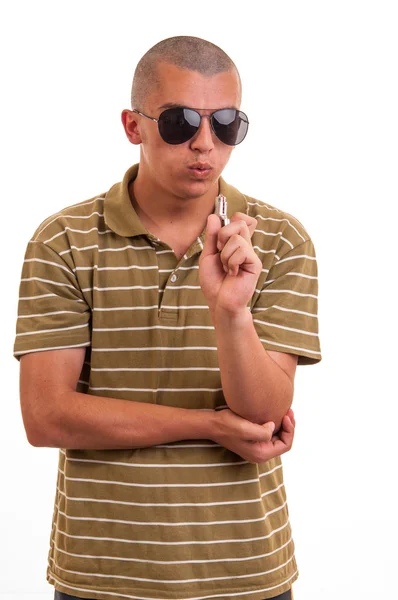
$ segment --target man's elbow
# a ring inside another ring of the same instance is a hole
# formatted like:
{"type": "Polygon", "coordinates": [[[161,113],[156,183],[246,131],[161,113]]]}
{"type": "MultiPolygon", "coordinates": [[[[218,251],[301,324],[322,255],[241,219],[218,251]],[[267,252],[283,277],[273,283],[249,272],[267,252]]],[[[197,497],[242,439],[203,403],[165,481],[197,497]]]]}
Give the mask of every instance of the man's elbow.
{"type": "Polygon", "coordinates": [[[50,415],[44,410],[39,410],[37,406],[28,398],[21,395],[21,412],[27,440],[32,447],[55,447],[54,442],[54,432],[56,429],[54,414],[52,415],[52,419],[50,419],[50,415]]]}
{"type": "Polygon", "coordinates": [[[25,431],[27,440],[31,446],[36,447],[54,447],[53,443],[48,434],[48,428],[43,424],[37,423],[34,425],[31,423],[27,424],[24,422],[25,431]]]}
{"type": "Polygon", "coordinates": [[[257,412],[254,416],[254,419],[249,419],[253,422],[259,424],[264,424],[271,421],[275,423],[275,434],[281,429],[283,419],[291,406],[293,401],[294,391],[294,384],[290,379],[285,382],[283,387],[279,389],[277,393],[269,395],[265,403],[263,402],[262,410],[257,412]]]}

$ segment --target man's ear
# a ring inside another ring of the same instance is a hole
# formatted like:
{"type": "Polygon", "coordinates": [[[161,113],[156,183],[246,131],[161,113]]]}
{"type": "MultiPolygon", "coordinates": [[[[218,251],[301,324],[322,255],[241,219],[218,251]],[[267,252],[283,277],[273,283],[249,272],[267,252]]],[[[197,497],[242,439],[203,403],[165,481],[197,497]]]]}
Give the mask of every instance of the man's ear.
{"type": "Polygon", "coordinates": [[[134,112],[128,109],[124,109],[121,114],[121,118],[122,122],[126,135],[128,139],[131,143],[136,145],[141,144],[142,140],[139,129],[138,120],[138,115],[134,112]]]}

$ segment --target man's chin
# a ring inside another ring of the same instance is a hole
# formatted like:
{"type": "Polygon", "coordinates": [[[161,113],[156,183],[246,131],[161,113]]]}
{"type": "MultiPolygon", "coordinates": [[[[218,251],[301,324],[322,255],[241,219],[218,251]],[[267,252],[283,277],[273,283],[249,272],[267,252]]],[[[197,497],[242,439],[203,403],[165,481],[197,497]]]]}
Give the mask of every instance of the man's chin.
{"type": "Polygon", "coordinates": [[[208,194],[212,187],[216,188],[215,195],[216,196],[218,192],[217,182],[217,178],[212,178],[212,180],[198,181],[191,181],[184,185],[182,190],[185,197],[190,198],[198,198],[208,194]]]}

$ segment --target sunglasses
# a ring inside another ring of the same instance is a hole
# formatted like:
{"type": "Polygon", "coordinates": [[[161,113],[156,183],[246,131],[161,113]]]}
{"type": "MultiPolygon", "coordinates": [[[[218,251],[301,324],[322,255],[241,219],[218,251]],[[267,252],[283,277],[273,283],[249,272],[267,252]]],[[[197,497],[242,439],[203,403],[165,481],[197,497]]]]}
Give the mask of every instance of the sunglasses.
{"type": "Polygon", "coordinates": [[[184,143],[193,137],[197,132],[200,126],[201,120],[205,116],[210,118],[211,127],[214,133],[220,141],[227,145],[234,146],[240,144],[244,139],[247,133],[249,123],[247,115],[243,112],[232,108],[219,109],[208,115],[201,115],[194,109],[183,107],[173,107],[163,111],[158,118],[151,117],[135,109],[131,111],[157,122],[160,135],[166,143],[175,145],[184,143]]]}

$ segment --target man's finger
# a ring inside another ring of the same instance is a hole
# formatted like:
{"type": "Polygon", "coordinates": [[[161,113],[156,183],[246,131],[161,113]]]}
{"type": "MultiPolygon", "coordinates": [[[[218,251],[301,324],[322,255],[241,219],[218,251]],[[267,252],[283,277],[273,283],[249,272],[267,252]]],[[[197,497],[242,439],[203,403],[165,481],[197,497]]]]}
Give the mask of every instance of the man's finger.
{"type": "Polygon", "coordinates": [[[229,222],[244,221],[247,225],[250,233],[250,237],[252,236],[256,228],[257,224],[257,219],[246,214],[241,212],[236,212],[231,217],[229,222]]]}
{"type": "Polygon", "coordinates": [[[278,434],[279,439],[289,450],[292,446],[295,432],[295,428],[289,417],[285,416],[283,420],[283,425],[281,429],[278,434]]]}
{"type": "Polygon", "coordinates": [[[292,409],[293,408],[289,408],[289,409],[286,414],[290,419],[294,427],[296,424],[296,422],[294,417],[294,413],[292,409]]]}
{"type": "Polygon", "coordinates": [[[283,428],[285,431],[290,432],[294,431],[294,425],[292,420],[289,415],[285,415],[283,418],[282,422],[283,428]]]}

